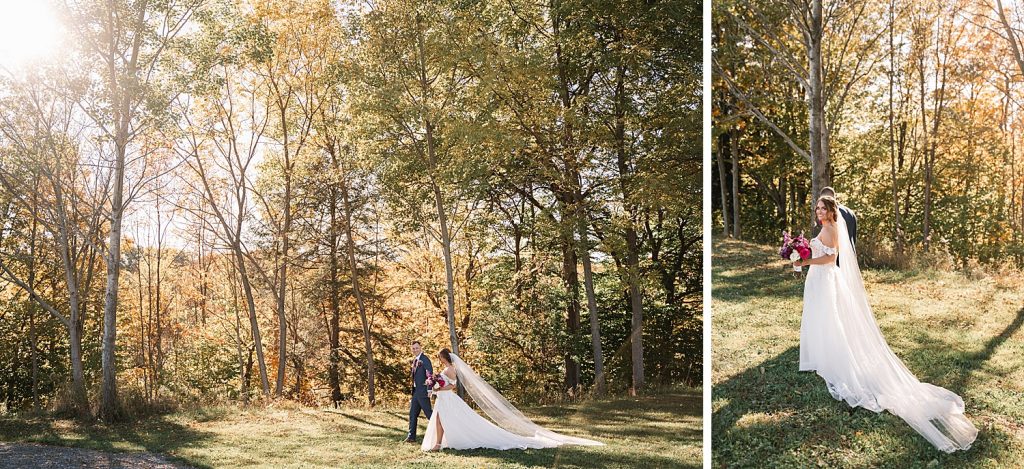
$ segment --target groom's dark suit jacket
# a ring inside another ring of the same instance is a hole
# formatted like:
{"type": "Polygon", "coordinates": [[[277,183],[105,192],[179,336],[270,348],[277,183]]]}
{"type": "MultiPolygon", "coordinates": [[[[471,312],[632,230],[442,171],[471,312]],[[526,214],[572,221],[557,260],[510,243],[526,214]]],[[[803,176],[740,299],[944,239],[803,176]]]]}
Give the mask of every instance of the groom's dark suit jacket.
{"type": "MultiPolygon", "coordinates": [[[[842,205],[838,205],[838,211],[846,223],[851,244],[856,249],[856,234],[857,222],[856,217],[852,210],[842,205]]],[[[839,255],[836,256],[836,265],[839,266],[840,262],[839,255]]]]}
{"type": "Polygon", "coordinates": [[[840,204],[838,208],[841,216],[843,217],[848,229],[851,243],[854,247],[856,246],[857,220],[855,215],[852,210],[840,204]]]}
{"type": "Polygon", "coordinates": [[[413,384],[413,390],[412,395],[416,397],[427,397],[427,388],[425,384],[427,373],[433,373],[432,364],[425,354],[421,354],[419,358],[420,363],[417,367],[415,364],[415,368],[412,372],[413,384]]]}

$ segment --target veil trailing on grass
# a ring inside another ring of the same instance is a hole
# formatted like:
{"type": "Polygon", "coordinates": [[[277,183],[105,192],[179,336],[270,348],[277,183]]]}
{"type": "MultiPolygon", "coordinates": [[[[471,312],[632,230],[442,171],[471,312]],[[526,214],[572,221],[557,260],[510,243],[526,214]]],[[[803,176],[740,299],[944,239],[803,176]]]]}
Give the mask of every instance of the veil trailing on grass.
{"type": "Polygon", "coordinates": [[[507,431],[526,437],[537,437],[551,440],[560,445],[566,444],[595,446],[604,444],[597,441],[564,435],[548,430],[534,423],[524,415],[483,379],[467,364],[456,355],[451,353],[452,363],[456,370],[458,379],[474,402],[499,426],[507,431]]]}
{"type": "Polygon", "coordinates": [[[958,395],[944,388],[919,381],[892,351],[881,333],[869,304],[858,263],[856,251],[850,239],[845,220],[839,215],[837,222],[839,234],[839,271],[836,304],[841,334],[845,335],[845,343],[838,352],[820,365],[818,372],[824,378],[833,397],[844,400],[852,406],[860,406],[876,412],[887,410],[903,419],[937,448],[945,452],[969,449],[977,435],[977,429],[964,415],[964,402],[958,395]]]}

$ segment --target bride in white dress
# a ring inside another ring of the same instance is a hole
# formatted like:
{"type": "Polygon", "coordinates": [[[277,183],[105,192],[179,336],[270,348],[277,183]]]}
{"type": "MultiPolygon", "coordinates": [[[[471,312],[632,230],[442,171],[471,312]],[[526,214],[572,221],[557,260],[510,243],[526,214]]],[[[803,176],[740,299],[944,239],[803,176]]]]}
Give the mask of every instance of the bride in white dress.
{"type": "Polygon", "coordinates": [[[854,247],[850,241],[845,222],[838,212],[836,200],[829,196],[822,196],[814,210],[823,227],[821,233],[811,241],[812,257],[793,264],[810,266],[806,279],[800,338],[800,371],[817,371],[825,381],[830,394],[836,399],[877,412],[887,410],[903,419],[937,448],[945,452],[969,449],[977,435],[977,429],[964,415],[964,402],[958,395],[943,388],[919,381],[890,349],[880,331],[868,303],[854,247]]]}
{"type": "Polygon", "coordinates": [[[423,451],[435,451],[443,448],[458,449],[487,448],[504,450],[509,449],[546,448],[568,444],[585,445],[604,445],[596,441],[558,434],[533,423],[481,378],[463,361],[447,349],[442,349],[438,355],[444,367],[441,373],[447,381],[445,386],[435,390],[436,400],[421,447],[423,451]],[[455,391],[456,385],[459,380],[472,399],[497,425],[476,413],[455,391]]]}

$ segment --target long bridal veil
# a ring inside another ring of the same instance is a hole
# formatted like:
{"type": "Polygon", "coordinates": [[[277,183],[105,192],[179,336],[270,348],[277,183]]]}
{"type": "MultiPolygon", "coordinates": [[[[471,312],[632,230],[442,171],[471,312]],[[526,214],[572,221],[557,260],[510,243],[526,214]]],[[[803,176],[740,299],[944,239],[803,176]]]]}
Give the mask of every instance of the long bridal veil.
{"type": "Polygon", "coordinates": [[[462,384],[469,395],[485,414],[489,416],[496,424],[509,432],[528,437],[539,437],[554,441],[560,445],[566,444],[595,446],[604,444],[597,441],[564,435],[548,430],[534,423],[524,415],[483,379],[467,364],[452,352],[451,359],[457,373],[458,382],[462,384]]]}
{"type": "Polygon", "coordinates": [[[964,415],[964,402],[958,395],[946,389],[919,381],[890,349],[881,333],[870,307],[857,260],[856,251],[850,240],[845,220],[839,215],[837,222],[838,229],[840,274],[838,278],[837,312],[841,335],[845,335],[845,342],[834,356],[826,357],[818,371],[826,381],[833,397],[847,401],[852,406],[861,406],[876,412],[887,410],[903,419],[937,448],[946,452],[968,449],[977,436],[977,429],[964,415]]]}

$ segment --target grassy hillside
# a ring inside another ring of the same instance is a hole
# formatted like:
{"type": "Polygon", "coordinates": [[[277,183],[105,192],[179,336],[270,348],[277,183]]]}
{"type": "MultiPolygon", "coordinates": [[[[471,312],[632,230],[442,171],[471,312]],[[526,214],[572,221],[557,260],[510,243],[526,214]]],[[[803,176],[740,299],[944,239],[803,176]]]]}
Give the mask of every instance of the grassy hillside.
{"type": "Polygon", "coordinates": [[[954,391],[965,400],[968,415],[981,432],[970,451],[951,454],[940,453],[896,416],[859,409],[851,413],[847,404],[832,399],[817,373],[798,372],[800,319],[802,310],[803,278],[794,278],[790,265],[778,258],[775,247],[725,240],[713,245],[713,467],[1024,467],[1024,330],[1024,279],[1019,275],[969,279],[956,273],[865,270],[864,277],[872,308],[890,347],[920,379],[954,391]]]}
{"type": "MultiPolygon", "coordinates": [[[[0,417],[0,440],[81,447],[110,451],[150,451],[196,467],[236,468],[433,467],[457,468],[482,467],[565,467],[652,468],[701,467],[701,398],[699,390],[643,397],[611,399],[570,406],[549,406],[524,410],[536,422],[559,432],[600,440],[608,446],[501,451],[491,450],[421,452],[418,445],[401,443],[408,420],[406,409],[314,409],[304,408],[241,410],[232,407],[185,412],[119,426],[83,425],[71,421],[34,418],[0,417]]],[[[421,418],[421,436],[426,422],[421,418]]]]}

